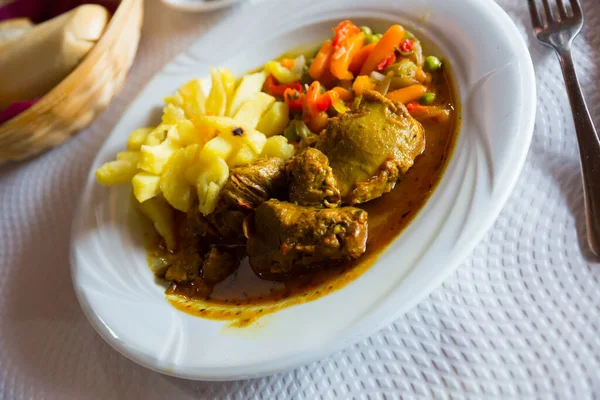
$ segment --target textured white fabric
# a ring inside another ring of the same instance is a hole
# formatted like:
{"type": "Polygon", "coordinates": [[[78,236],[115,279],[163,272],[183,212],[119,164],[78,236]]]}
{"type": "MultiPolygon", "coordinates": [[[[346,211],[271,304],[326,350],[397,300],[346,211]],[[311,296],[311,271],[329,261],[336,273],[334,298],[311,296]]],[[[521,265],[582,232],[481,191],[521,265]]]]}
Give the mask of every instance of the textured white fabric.
{"type": "MultiPolygon", "coordinates": [[[[533,38],[525,0],[497,0],[518,25],[529,44],[536,68],[539,106],[533,143],[518,185],[494,227],[454,275],[424,301],[391,326],[368,339],[326,359],[290,372],[262,379],[225,383],[192,382],[164,376],[140,367],[111,349],[91,328],[80,309],[71,286],[68,257],[70,225],[84,179],[95,154],[129,102],[152,75],[193,40],[233,10],[201,15],[184,14],[167,8],[157,0],[148,0],[141,48],[124,91],[91,127],[63,146],[27,162],[0,167],[0,399],[91,399],[160,398],[247,399],[295,398],[302,399],[433,397],[441,398],[522,397],[587,399],[600,394],[600,264],[587,249],[577,145],[569,106],[556,56],[533,38]]],[[[584,4],[588,24],[574,46],[578,69],[597,127],[600,120],[600,1],[586,0],[584,4]]]]}

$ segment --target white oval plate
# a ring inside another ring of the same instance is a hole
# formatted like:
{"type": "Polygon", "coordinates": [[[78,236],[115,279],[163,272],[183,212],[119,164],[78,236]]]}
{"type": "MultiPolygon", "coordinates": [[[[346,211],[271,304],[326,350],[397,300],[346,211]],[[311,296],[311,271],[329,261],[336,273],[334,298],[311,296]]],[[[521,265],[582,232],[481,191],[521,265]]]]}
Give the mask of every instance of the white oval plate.
{"type": "Polygon", "coordinates": [[[256,326],[243,329],[224,329],[224,323],[194,317],[176,310],[165,299],[164,286],[157,282],[148,268],[142,239],[133,222],[135,215],[129,207],[129,187],[107,188],[98,185],[91,170],[74,223],[72,238],[72,280],[82,308],[96,330],[113,348],[144,366],[171,375],[198,380],[227,380],[261,376],[303,365],[348,346],[390,324],[439,285],[473,249],[496,218],[512,190],[524,162],[533,131],[536,93],[532,62],[519,32],[504,12],[491,0],[380,0],[367,3],[362,0],[322,2],[299,0],[292,2],[270,2],[244,9],[226,20],[180,55],[148,84],[123,117],[95,159],[93,170],[124,148],[129,131],[148,125],[162,103],[162,98],[193,77],[207,75],[209,65],[224,66],[241,75],[289,49],[328,38],[334,25],[346,18],[382,31],[392,23],[401,23],[432,41],[452,67],[462,106],[462,127],[453,157],[438,188],[412,223],[366,273],[339,291],[312,302],[294,306],[263,317],[256,326]]]}
{"type": "Polygon", "coordinates": [[[204,12],[216,10],[231,6],[240,2],[244,0],[161,0],[166,4],[171,7],[181,10],[191,12],[204,12]]]}

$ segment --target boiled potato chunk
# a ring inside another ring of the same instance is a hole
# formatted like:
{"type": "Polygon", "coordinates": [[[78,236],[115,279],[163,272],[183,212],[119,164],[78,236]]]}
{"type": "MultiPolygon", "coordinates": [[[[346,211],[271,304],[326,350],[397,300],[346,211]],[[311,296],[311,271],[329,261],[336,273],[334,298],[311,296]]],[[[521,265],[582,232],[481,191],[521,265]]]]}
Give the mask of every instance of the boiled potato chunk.
{"type": "Polygon", "coordinates": [[[289,106],[284,102],[275,102],[262,117],[257,125],[256,129],[264,134],[267,138],[275,135],[282,134],[289,123],[289,106]]]}
{"type": "MultiPolygon", "coordinates": [[[[169,125],[161,124],[150,132],[143,143],[143,145],[151,146],[155,146],[161,144],[166,138],[167,134],[171,128],[169,125]]],[[[141,145],[140,148],[141,150],[141,145]]]]}
{"type": "Polygon", "coordinates": [[[206,113],[212,115],[220,116],[225,115],[227,107],[227,93],[223,81],[222,75],[220,71],[215,68],[211,68],[210,70],[212,85],[209,95],[206,102],[206,113]]]}
{"type": "Polygon", "coordinates": [[[194,125],[190,120],[184,119],[179,121],[175,125],[170,127],[167,134],[167,138],[178,145],[184,147],[195,144],[204,144],[204,138],[199,134],[194,125]]]}
{"type": "Polygon", "coordinates": [[[185,119],[185,114],[184,110],[180,107],[172,104],[168,104],[163,108],[162,124],[173,125],[179,121],[185,119]]]}
{"type": "Polygon", "coordinates": [[[231,116],[235,115],[243,103],[255,94],[261,92],[262,87],[266,79],[266,74],[263,72],[259,72],[253,74],[245,75],[242,79],[233,96],[227,115],[231,116]]]}
{"type": "Polygon", "coordinates": [[[200,157],[203,158],[207,155],[220,158],[227,159],[233,150],[233,146],[231,142],[221,137],[215,137],[205,144],[200,153],[200,157]]]}
{"type": "Polygon", "coordinates": [[[142,145],[140,153],[139,168],[145,171],[158,175],[162,173],[166,164],[174,153],[179,147],[170,140],[166,140],[162,143],[154,146],[142,145]]]}
{"type": "Polygon", "coordinates": [[[142,128],[136,130],[131,133],[128,139],[127,145],[127,149],[131,151],[138,151],[145,142],[147,137],[153,130],[153,128],[142,128]]]}
{"type": "MultiPolygon", "coordinates": [[[[257,155],[261,153],[267,139],[265,135],[253,129],[245,129],[240,137],[236,134],[231,136],[232,140],[240,142],[240,147],[242,143],[247,144],[257,155]]],[[[223,133],[223,137],[227,137],[229,135],[227,133],[223,133]]]]}
{"type": "Polygon", "coordinates": [[[274,97],[262,92],[259,92],[243,103],[233,118],[240,123],[252,128],[256,128],[263,115],[271,106],[275,101],[274,97]]]}
{"type": "Polygon", "coordinates": [[[133,187],[133,192],[136,199],[141,203],[154,197],[160,194],[160,177],[156,175],[143,171],[138,173],[133,177],[131,182],[133,187]]]}
{"type": "Polygon", "coordinates": [[[227,160],[228,165],[231,167],[246,165],[250,164],[257,159],[257,154],[246,144],[241,145],[227,160]]]}
{"type": "Polygon", "coordinates": [[[199,145],[192,145],[185,148],[177,150],[171,157],[165,166],[164,170],[160,178],[160,189],[168,203],[176,209],[185,212],[189,211],[193,198],[192,188],[186,179],[185,173],[195,160],[199,145]]]}
{"type": "Polygon", "coordinates": [[[183,109],[187,118],[191,118],[197,115],[201,115],[206,113],[205,102],[206,104],[206,98],[202,83],[198,78],[190,81],[181,87],[179,92],[181,97],[181,106],[183,109]]]}
{"type": "Polygon", "coordinates": [[[175,231],[174,210],[162,197],[154,197],[138,205],[139,209],[145,216],[151,220],[156,230],[164,239],[168,250],[173,251],[176,249],[176,240],[175,231]]]}
{"type": "Polygon", "coordinates": [[[195,144],[201,145],[205,142],[203,138],[198,133],[193,123],[189,120],[182,120],[177,123],[176,127],[179,135],[180,143],[183,146],[187,146],[195,144]]]}
{"type": "Polygon", "coordinates": [[[137,164],[139,160],[140,155],[138,151],[125,151],[117,154],[116,159],[117,160],[124,160],[131,161],[137,164]]]}
{"type": "Polygon", "coordinates": [[[209,130],[214,132],[219,136],[232,143],[234,146],[239,148],[242,144],[248,144],[250,147],[257,155],[261,153],[263,147],[266,141],[266,136],[256,130],[242,124],[229,117],[207,116],[202,116],[195,119],[196,128],[197,127],[201,126],[201,129],[209,130]]]}
{"type": "Polygon", "coordinates": [[[236,82],[236,78],[232,71],[228,69],[224,68],[220,68],[219,71],[221,73],[221,77],[225,91],[228,105],[231,101],[235,90],[236,82]]]}
{"type": "Polygon", "coordinates": [[[215,209],[218,201],[221,189],[223,185],[220,185],[214,182],[209,182],[207,188],[206,193],[203,200],[200,204],[200,211],[205,215],[212,213],[215,209]]]}
{"type": "Polygon", "coordinates": [[[205,215],[209,214],[215,209],[217,202],[219,193],[229,176],[229,168],[227,164],[222,158],[216,157],[207,157],[204,159],[200,160],[201,166],[197,182],[197,191],[199,203],[199,210],[205,215]]]}
{"type": "Polygon", "coordinates": [[[103,185],[110,186],[120,184],[128,183],[138,171],[137,162],[130,160],[117,160],[115,161],[107,162],[95,171],[95,175],[98,182],[103,185]]]}
{"type": "Polygon", "coordinates": [[[182,107],[183,103],[183,98],[180,92],[178,91],[172,95],[166,96],[163,100],[165,104],[172,104],[175,106],[182,107]]]}
{"type": "Polygon", "coordinates": [[[295,153],[295,148],[293,145],[289,144],[287,138],[283,136],[278,135],[268,138],[261,154],[262,156],[273,157],[277,157],[285,159],[291,158],[295,153]]]}

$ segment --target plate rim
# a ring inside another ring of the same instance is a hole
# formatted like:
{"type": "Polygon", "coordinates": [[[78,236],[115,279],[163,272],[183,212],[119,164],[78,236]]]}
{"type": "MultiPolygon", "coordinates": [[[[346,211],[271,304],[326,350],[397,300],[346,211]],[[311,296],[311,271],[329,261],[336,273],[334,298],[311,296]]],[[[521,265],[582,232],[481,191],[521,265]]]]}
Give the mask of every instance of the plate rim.
{"type": "Polygon", "coordinates": [[[224,0],[212,1],[202,0],[198,1],[180,0],[162,0],[162,3],[174,9],[187,12],[209,12],[218,10],[236,5],[241,2],[246,0],[224,0]]]}
{"type": "MultiPolygon", "coordinates": [[[[525,41],[515,24],[501,7],[491,0],[477,1],[482,6],[491,8],[503,22],[503,26],[511,30],[510,36],[518,38],[515,47],[523,51],[525,64],[519,71],[526,73],[521,82],[529,83],[528,87],[533,95],[527,109],[522,113],[521,132],[525,137],[525,145],[516,165],[508,170],[505,184],[494,207],[487,215],[484,221],[479,222],[475,231],[443,270],[431,280],[412,300],[411,304],[403,306],[402,311],[387,314],[385,318],[375,318],[375,312],[366,313],[363,320],[375,319],[369,328],[341,338],[336,342],[313,347],[310,352],[298,355],[292,359],[278,359],[270,360],[267,366],[249,373],[247,366],[237,367],[216,367],[212,369],[216,373],[206,374],[189,374],[184,371],[173,371],[160,366],[156,359],[140,352],[120,339],[111,336],[109,329],[95,312],[76,281],[76,268],[77,260],[75,249],[76,221],[80,215],[84,199],[90,192],[86,189],[78,204],[72,228],[70,257],[71,261],[70,269],[73,284],[77,298],[88,320],[101,337],[121,354],[142,366],[161,373],[182,378],[196,380],[227,381],[265,376],[293,369],[325,357],[358,342],[368,336],[374,334],[403,315],[427,296],[447,278],[474,249],[493,225],[512,193],[522,171],[530,146],[534,130],[537,100],[537,91],[533,63],[525,41]]],[[[243,19],[247,8],[243,7],[231,16],[223,20],[205,35],[212,33],[221,26],[237,19],[243,19]]],[[[175,57],[150,79],[140,93],[168,69],[175,57]]],[[[372,309],[381,309],[383,304],[390,301],[395,290],[372,309]]],[[[124,115],[135,106],[138,96],[130,102],[124,115]]],[[[115,132],[118,123],[100,148],[102,150],[115,132]]],[[[201,37],[191,43],[191,48],[200,42],[205,38],[201,37]]],[[[100,150],[91,165],[96,165],[100,156],[100,150]]],[[[404,278],[416,272],[412,270],[404,278]]]]}

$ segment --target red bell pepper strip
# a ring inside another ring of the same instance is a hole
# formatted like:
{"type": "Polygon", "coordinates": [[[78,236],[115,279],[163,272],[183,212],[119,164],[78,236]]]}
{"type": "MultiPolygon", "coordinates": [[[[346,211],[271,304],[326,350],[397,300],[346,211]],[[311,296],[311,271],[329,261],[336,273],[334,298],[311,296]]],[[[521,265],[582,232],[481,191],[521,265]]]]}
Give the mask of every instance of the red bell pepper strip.
{"type": "Polygon", "coordinates": [[[345,42],[347,38],[348,38],[357,34],[360,33],[360,29],[349,20],[345,20],[339,24],[333,29],[334,33],[334,37],[332,43],[334,47],[339,47],[341,43],[345,42]]]}
{"type": "Polygon", "coordinates": [[[414,41],[410,39],[406,39],[402,41],[399,47],[402,52],[408,52],[412,50],[414,46],[414,41]]]}
{"type": "Polygon", "coordinates": [[[395,62],[396,58],[397,57],[393,54],[387,58],[379,63],[376,68],[376,71],[382,71],[389,66],[395,62]]]}
{"type": "Polygon", "coordinates": [[[319,81],[314,81],[310,86],[307,92],[306,97],[306,111],[308,116],[313,117],[322,112],[328,110],[332,106],[334,102],[338,100],[340,96],[338,92],[334,90],[331,90],[321,94],[321,85],[319,81]]]}
{"type": "Polygon", "coordinates": [[[279,84],[273,75],[268,75],[266,82],[267,88],[272,96],[276,96],[283,97],[285,90],[289,88],[294,89],[298,91],[302,91],[302,87],[299,81],[294,82],[286,84],[279,84]]]}
{"type": "Polygon", "coordinates": [[[293,110],[303,110],[304,105],[305,101],[305,95],[301,91],[291,88],[286,88],[283,95],[286,104],[288,104],[289,108],[293,110]]]}

